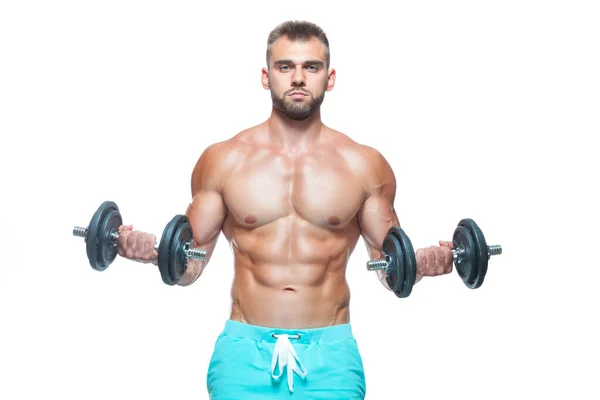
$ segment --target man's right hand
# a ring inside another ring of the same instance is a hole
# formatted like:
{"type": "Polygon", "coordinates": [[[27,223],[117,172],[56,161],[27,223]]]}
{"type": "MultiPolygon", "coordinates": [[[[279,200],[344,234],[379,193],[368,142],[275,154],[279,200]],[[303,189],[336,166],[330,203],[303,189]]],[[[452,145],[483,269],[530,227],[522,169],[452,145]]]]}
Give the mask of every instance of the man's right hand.
{"type": "Polygon", "coordinates": [[[122,257],[144,263],[152,263],[158,266],[158,254],[155,249],[156,237],[155,235],[139,231],[133,231],[133,225],[121,225],[118,230],[119,237],[118,240],[118,254],[122,257]]]}

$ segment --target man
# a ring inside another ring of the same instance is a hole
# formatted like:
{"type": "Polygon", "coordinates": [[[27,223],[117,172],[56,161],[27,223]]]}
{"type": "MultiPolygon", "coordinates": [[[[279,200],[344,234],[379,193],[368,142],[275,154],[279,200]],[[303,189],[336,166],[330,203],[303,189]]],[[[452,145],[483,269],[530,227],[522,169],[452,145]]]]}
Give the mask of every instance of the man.
{"type": "MultiPolygon", "coordinates": [[[[193,170],[191,184],[193,199],[186,213],[193,228],[193,246],[207,251],[206,261],[189,260],[187,271],[178,284],[187,287],[199,277],[209,261],[221,231],[233,248],[235,274],[231,292],[232,300],[231,315],[216,343],[208,371],[207,386],[212,399],[308,398],[313,399],[363,399],[366,391],[364,372],[359,351],[351,330],[349,312],[350,292],[345,276],[347,262],[360,236],[365,240],[371,258],[381,258],[381,246],[389,227],[400,224],[393,206],[396,188],[395,177],[388,163],[378,151],[355,142],[343,134],[324,125],[320,117],[320,108],[326,92],[334,88],[336,73],[330,66],[329,44],[325,33],[313,23],[288,21],[275,28],[268,37],[267,67],[262,69],[262,86],[271,92],[273,106],[271,115],[266,121],[205,149],[193,170]]],[[[418,278],[451,273],[453,258],[449,241],[417,251],[418,278]]],[[[154,236],[120,227],[119,255],[158,264],[154,236]]],[[[384,273],[378,272],[380,281],[387,287],[384,273]]]]}

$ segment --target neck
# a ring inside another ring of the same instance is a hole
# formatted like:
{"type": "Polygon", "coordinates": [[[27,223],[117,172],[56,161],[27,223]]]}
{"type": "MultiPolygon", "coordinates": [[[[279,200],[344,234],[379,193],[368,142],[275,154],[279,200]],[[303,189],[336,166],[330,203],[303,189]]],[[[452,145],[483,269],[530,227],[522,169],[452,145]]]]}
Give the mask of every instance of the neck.
{"type": "Polygon", "coordinates": [[[283,115],[279,110],[273,109],[267,123],[269,139],[273,144],[281,146],[285,152],[292,154],[300,152],[305,150],[318,140],[324,126],[321,120],[320,114],[320,110],[310,117],[301,121],[292,120],[283,115]]]}

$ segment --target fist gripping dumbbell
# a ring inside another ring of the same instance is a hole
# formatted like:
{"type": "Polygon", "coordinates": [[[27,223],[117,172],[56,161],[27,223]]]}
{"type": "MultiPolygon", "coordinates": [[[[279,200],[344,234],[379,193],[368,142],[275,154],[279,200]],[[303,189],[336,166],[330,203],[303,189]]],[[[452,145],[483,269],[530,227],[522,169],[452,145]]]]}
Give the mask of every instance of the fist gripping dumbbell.
{"type": "MultiPolygon", "coordinates": [[[[502,249],[500,245],[494,245],[488,246],[482,231],[472,219],[467,218],[460,221],[453,235],[453,245],[454,264],[459,275],[467,287],[473,289],[479,288],[482,284],[487,271],[488,261],[491,256],[502,254],[502,249]]],[[[402,229],[398,226],[393,226],[388,232],[383,242],[382,251],[384,258],[367,261],[367,269],[371,271],[376,270],[386,270],[386,283],[399,298],[409,297],[416,279],[416,256],[411,241],[402,229]]]]}
{"type": "MultiPolygon", "coordinates": [[[[206,251],[189,247],[193,236],[193,232],[188,219],[185,215],[176,215],[167,225],[162,235],[160,243],[153,246],[158,254],[158,265],[163,282],[169,285],[175,285],[181,278],[187,270],[187,259],[205,260],[206,251]]],[[[113,201],[104,201],[94,214],[87,228],[77,227],[73,228],[73,235],[85,238],[87,255],[92,268],[98,271],[104,271],[113,262],[117,255],[118,240],[119,236],[118,229],[123,223],[118,207],[113,201]]]]}

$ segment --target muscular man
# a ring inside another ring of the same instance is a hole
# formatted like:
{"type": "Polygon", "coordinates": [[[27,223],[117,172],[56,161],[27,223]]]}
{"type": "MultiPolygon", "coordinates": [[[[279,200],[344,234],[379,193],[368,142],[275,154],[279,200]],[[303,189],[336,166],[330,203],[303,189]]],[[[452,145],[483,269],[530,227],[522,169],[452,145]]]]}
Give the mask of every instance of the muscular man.
{"type": "MultiPolygon", "coordinates": [[[[209,367],[207,384],[210,397],[216,400],[285,398],[314,399],[363,399],[366,392],[363,364],[350,324],[350,292],[345,276],[347,263],[360,236],[365,240],[370,258],[381,258],[381,246],[389,227],[400,224],[393,206],[396,189],[395,177],[388,163],[378,151],[354,141],[342,133],[324,125],[320,117],[320,108],[326,92],[334,88],[336,73],[330,66],[328,39],[319,27],[311,23],[288,21],[276,27],[268,36],[267,67],[262,69],[262,86],[271,92],[273,109],[267,120],[224,141],[210,145],[201,155],[192,173],[191,188],[193,199],[187,211],[194,233],[193,246],[207,251],[206,261],[189,260],[189,267],[178,285],[189,286],[199,277],[209,261],[221,232],[232,245],[235,273],[231,292],[232,304],[231,314],[217,340],[209,367]]],[[[439,242],[440,246],[416,250],[418,278],[452,272],[451,242],[439,242]]],[[[157,255],[153,248],[156,237],[121,226],[118,251],[121,256],[157,263],[157,255]]],[[[387,287],[383,273],[378,278],[387,287]]]]}

